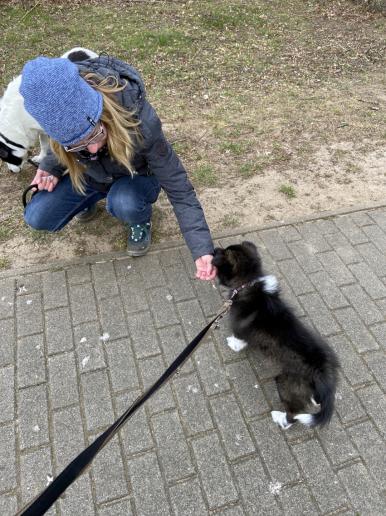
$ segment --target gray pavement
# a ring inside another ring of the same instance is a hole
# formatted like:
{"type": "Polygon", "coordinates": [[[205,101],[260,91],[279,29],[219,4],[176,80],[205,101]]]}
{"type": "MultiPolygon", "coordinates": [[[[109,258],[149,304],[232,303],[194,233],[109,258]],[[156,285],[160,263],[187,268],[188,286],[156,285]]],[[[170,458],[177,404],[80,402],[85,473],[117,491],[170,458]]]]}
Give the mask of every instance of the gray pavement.
{"type": "MultiPolygon", "coordinates": [[[[302,318],[325,336],[336,350],[342,362],[342,376],[337,396],[336,414],[330,427],[319,432],[295,426],[285,432],[274,426],[269,410],[281,408],[273,383],[276,367],[252,349],[236,354],[225,346],[226,322],[213,331],[179,373],[140,411],[99,455],[89,470],[72,486],[48,514],[67,515],[237,515],[314,514],[378,515],[386,513],[386,398],[386,207],[316,219],[220,238],[223,245],[246,238],[255,242],[263,255],[266,271],[278,275],[284,294],[302,318]]],[[[193,264],[185,246],[172,245],[159,248],[142,258],[130,259],[121,254],[90,258],[80,261],[0,274],[0,515],[10,515],[37,494],[69,461],[113,421],[164,369],[222,305],[220,291],[210,284],[194,280],[193,264]]]]}

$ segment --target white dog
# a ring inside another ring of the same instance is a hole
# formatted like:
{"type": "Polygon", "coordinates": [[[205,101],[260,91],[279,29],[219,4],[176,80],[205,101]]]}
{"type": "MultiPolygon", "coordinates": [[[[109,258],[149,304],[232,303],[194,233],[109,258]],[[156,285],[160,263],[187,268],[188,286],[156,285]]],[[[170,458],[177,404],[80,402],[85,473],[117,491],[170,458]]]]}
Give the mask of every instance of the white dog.
{"type": "MultiPolygon", "coordinates": [[[[27,159],[28,150],[35,145],[39,138],[40,143],[40,154],[31,158],[34,163],[39,164],[46,154],[49,147],[49,141],[47,136],[39,125],[31,115],[25,110],[23,98],[19,92],[21,81],[21,74],[10,82],[6,89],[2,98],[0,98],[0,158],[7,163],[8,169],[12,172],[19,173],[27,159]]],[[[81,61],[90,58],[95,58],[99,56],[91,50],[79,47],[75,47],[64,54],[61,57],[70,59],[72,61],[81,61]]]]}

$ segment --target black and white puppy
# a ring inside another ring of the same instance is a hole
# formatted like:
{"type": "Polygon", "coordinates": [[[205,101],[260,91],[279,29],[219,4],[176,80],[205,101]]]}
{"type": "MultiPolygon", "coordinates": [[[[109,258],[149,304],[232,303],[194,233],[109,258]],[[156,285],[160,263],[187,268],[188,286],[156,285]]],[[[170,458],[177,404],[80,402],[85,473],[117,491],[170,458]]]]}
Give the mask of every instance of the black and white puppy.
{"type": "Polygon", "coordinates": [[[219,280],[221,284],[232,289],[234,294],[230,312],[230,319],[233,336],[226,339],[233,350],[239,351],[247,345],[258,346],[282,365],[281,373],[275,378],[279,395],[287,412],[271,411],[272,419],[283,428],[288,428],[294,423],[298,421],[310,427],[328,424],[333,414],[339,364],[337,357],[334,352],[322,338],[310,330],[296,317],[291,309],[280,297],[278,284],[275,276],[264,276],[261,261],[255,245],[250,242],[244,242],[240,245],[231,245],[225,249],[216,248],[214,252],[213,264],[217,267],[219,280]],[[311,403],[319,407],[319,411],[313,414],[306,411],[311,403]]]}
{"type": "MultiPolygon", "coordinates": [[[[19,90],[21,82],[21,74],[9,83],[3,95],[0,99],[0,159],[6,162],[9,170],[15,173],[19,172],[26,161],[28,150],[33,147],[38,139],[40,143],[40,154],[32,158],[32,161],[39,164],[46,154],[49,148],[49,140],[38,123],[34,119],[24,108],[24,102],[19,90]]],[[[99,55],[88,49],[79,47],[75,47],[61,56],[75,62],[96,58],[99,55]]]]}

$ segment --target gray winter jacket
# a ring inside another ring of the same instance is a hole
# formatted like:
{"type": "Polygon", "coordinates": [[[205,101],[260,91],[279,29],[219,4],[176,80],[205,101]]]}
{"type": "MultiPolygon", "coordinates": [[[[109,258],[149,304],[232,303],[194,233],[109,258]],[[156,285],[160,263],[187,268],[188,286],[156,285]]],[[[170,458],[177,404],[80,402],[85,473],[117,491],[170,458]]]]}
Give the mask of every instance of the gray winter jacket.
{"type": "MultiPolygon", "coordinates": [[[[106,56],[102,56],[98,58],[90,59],[77,63],[80,71],[95,72],[103,76],[115,76],[122,85],[124,79],[128,85],[116,95],[122,105],[130,110],[135,110],[137,116],[141,123],[140,127],[143,137],[143,141],[136,153],[132,164],[137,173],[146,175],[153,174],[157,177],[168,198],[172,205],[183,235],[190,250],[194,260],[201,256],[213,253],[213,244],[202,208],[196,196],[194,189],[187,176],[186,171],[172,147],[163,134],[161,122],[155,110],[147,100],[144,85],[137,71],[129,65],[117,59],[106,56]]],[[[107,154],[94,161],[87,161],[86,175],[91,184],[106,190],[118,178],[129,174],[129,170],[110,159],[107,154]]],[[[64,169],[59,163],[55,155],[50,151],[40,164],[40,168],[58,177],[63,174],[64,169]]]]}

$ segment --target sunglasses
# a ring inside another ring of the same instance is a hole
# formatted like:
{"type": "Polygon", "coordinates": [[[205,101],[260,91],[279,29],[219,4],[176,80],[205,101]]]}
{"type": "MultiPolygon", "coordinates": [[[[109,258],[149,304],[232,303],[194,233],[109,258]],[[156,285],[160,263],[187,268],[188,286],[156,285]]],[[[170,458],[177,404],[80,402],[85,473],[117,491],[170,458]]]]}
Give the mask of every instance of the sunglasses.
{"type": "Polygon", "coordinates": [[[98,128],[95,129],[92,135],[89,139],[85,141],[81,144],[68,146],[64,146],[65,151],[68,152],[78,152],[82,150],[84,150],[91,144],[102,142],[105,137],[105,129],[102,123],[100,123],[98,128]]]}

